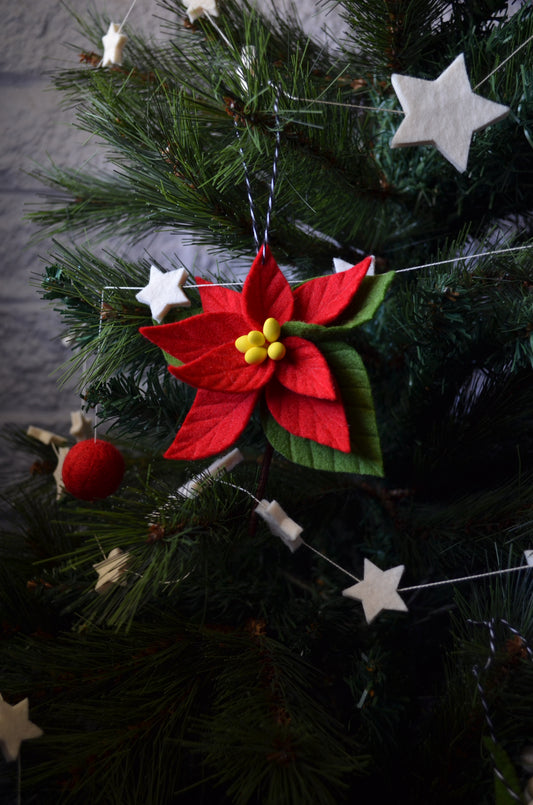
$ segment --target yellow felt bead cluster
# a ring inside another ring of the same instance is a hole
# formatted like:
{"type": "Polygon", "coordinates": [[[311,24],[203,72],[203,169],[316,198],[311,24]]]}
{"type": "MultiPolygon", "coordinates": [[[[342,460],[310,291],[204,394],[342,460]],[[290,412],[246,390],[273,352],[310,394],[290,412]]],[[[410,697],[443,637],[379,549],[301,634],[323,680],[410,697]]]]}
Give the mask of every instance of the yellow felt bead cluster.
{"type": "Polygon", "coordinates": [[[243,353],[246,363],[253,365],[260,364],[268,357],[275,361],[280,360],[286,355],[286,349],[284,345],[278,341],[281,331],[281,326],[275,318],[271,317],[265,321],[262,332],[255,330],[250,331],[247,335],[240,336],[235,342],[235,346],[239,352],[243,353]]]}

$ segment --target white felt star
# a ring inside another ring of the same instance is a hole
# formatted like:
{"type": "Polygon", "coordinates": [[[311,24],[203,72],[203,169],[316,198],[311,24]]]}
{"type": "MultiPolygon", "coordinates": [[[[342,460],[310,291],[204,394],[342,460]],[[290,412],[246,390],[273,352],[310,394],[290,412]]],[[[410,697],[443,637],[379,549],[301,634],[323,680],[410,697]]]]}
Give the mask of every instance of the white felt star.
{"type": "Polygon", "coordinates": [[[293,553],[303,544],[300,535],[304,529],[288,516],[279,504],[274,500],[270,502],[264,498],[255,509],[255,512],[260,515],[267,524],[273,535],[278,536],[293,553]]]}
{"type": "Polygon", "coordinates": [[[11,762],[17,759],[19,753],[21,741],[28,739],[40,737],[44,733],[39,727],[29,720],[29,703],[27,698],[26,698],[14,705],[10,705],[0,696],[0,748],[6,762],[11,762]]]}
{"type": "MultiPolygon", "coordinates": [[[[340,258],[333,258],[334,272],[339,273],[347,271],[354,267],[354,264],[344,260],[340,258]]],[[[370,265],[365,276],[375,276],[375,260],[374,256],[372,256],[370,265]]]]}
{"type": "Polygon", "coordinates": [[[367,623],[371,623],[374,618],[383,610],[408,611],[408,607],[396,591],[405,567],[402,565],[383,571],[376,566],[369,560],[365,558],[364,563],[364,580],[343,591],[343,595],[361,601],[367,623]]]}
{"type": "Polygon", "coordinates": [[[130,555],[124,552],[119,548],[115,548],[109,554],[105,560],[93,565],[99,577],[94,590],[99,593],[104,593],[114,585],[118,583],[121,587],[126,585],[126,580],[121,578],[126,571],[130,560],[130,555]]]}
{"type": "Polygon", "coordinates": [[[70,412],[71,422],[70,435],[74,436],[77,441],[83,441],[92,437],[93,435],[93,429],[92,420],[84,415],[81,411],[70,412]]]}
{"type": "Polygon", "coordinates": [[[485,99],[472,91],[465,66],[464,54],[460,54],[444,72],[434,81],[393,74],[391,78],[392,83],[406,116],[391,141],[391,147],[432,144],[462,173],[466,170],[472,133],[504,118],[510,111],[509,107],[485,99]]]}
{"type": "Polygon", "coordinates": [[[186,11],[191,23],[206,13],[217,18],[219,15],[215,0],[188,0],[186,11]]]}
{"type": "Polygon", "coordinates": [[[172,307],[189,307],[191,303],[181,288],[187,279],[187,271],[182,268],[167,272],[163,272],[151,265],[149,284],[136,294],[136,298],[139,302],[149,305],[154,319],[161,323],[172,307]]]}
{"type": "Polygon", "coordinates": [[[128,37],[121,32],[121,26],[115,23],[110,23],[108,31],[102,38],[102,42],[104,46],[104,53],[102,59],[101,66],[107,66],[115,64],[122,65],[122,52],[128,37]]]}

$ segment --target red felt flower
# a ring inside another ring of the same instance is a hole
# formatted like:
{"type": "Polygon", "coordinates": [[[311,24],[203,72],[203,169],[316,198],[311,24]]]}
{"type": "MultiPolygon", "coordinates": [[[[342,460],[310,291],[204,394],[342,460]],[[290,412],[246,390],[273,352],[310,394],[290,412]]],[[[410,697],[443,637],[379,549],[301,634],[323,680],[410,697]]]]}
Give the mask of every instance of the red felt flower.
{"type": "Polygon", "coordinates": [[[141,333],[165,351],[182,361],[184,365],[168,368],[173,375],[198,389],[197,397],[174,441],[165,454],[167,458],[193,460],[216,454],[231,446],[243,432],[261,395],[271,414],[281,427],[293,434],[347,453],[351,450],[348,423],[337,383],[323,355],[314,343],[296,336],[283,337],[282,326],[292,320],[323,326],[335,323],[351,303],[371,262],[369,257],[348,271],[311,280],[292,290],[267,247],[258,253],[243,286],[242,293],[198,279],[204,312],[176,323],[141,328],[141,333]]]}

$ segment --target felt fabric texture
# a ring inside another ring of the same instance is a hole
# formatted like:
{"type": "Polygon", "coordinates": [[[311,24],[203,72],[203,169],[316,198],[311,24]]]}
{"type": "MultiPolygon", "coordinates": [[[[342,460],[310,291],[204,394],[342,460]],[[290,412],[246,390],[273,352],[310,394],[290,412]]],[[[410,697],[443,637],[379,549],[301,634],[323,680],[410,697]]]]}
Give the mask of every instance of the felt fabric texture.
{"type": "Polygon", "coordinates": [[[43,735],[43,731],[29,719],[29,700],[26,698],[13,705],[8,704],[0,694],[0,749],[6,762],[13,762],[19,757],[21,741],[39,737],[43,735]]]}
{"type": "Polygon", "coordinates": [[[283,334],[283,326],[296,317],[317,330],[337,320],[351,303],[371,263],[369,257],[349,271],[309,281],[293,291],[274,259],[267,245],[259,250],[244,284],[242,293],[197,279],[204,312],[173,324],[142,328],[140,332],[184,365],[168,367],[175,377],[199,389],[195,400],[173,443],[164,455],[169,458],[193,460],[213,455],[231,446],[243,432],[261,395],[273,417],[284,428],[296,435],[344,452],[350,452],[350,434],[339,386],[320,347],[306,338],[283,334]],[[275,318],[282,328],[279,340],[287,349],[285,357],[277,361],[267,358],[263,363],[248,365],[235,345],[235,340],[253,330],[261,331],[268,318],[275,318]]]}
{"type": "Polygon", "coordinates": [[[324,444],[340,451],[348,453],[351,449],[348,424],[342,400],[323,400],[291,392],[274,379],[266,389],[266,401],[271,414],[281,427],[297,436],[324,444]]]}
{"type": "Polygon", "coordinates": [[[166,272],[160,271],[157,267],[151,265],[149,283],[135,297],[140,302],[150,306],[151,314],[156,321],[161,322],[173,307],[190,307],[191,303],[181,288],[186,281],[188,275],[186,270],[182,268],[166,272]]]}
{"type": "Polygon", "coordinates": [[[290,550],[293,554],[303,543],[301,536],[303,528],[289,517],[278,503],[274,500],[270,502],[263,498],[255,509],[255,511],[267,524],[272,534],[280,538],[290,550]]]}
{"type": "Polygon", "coordinates": [[[119,24],[111,22],[107,32],[102,38],[102,43],[104,47],[104,51],[101,64],[102,67],[122,64],[123,50],[128,38],[122,31],[119,24]]]}
{"type": "Polygon", "coordinates": [[[192,460],[216,454],[230,447],[241,435],[247,424],[259,397],[259,391],[244,394],[199,390],[193,404],[172,444],[165,453],[165,458],[185,460],[192,460]]]}
{"type": "Polygon", "coordinates": [[[362,262],[345,272],[317,278],[301,285],[294,291],[295,305],[292,319],[322,325],[327,325],[338,319],[350,304],[368,270],[372,263],[372,257],[367,257],[362,262]]]}
{"type": "Polygon", "coordinates": [[[118,449],[108,442],[101,440],[88,439],[80,442],[70,449],[63,463],[62,476],[64,488],[71,494],[81,500],[90,501],[106,498],[117,490],[122,480],[125,469],[124,459],[118,449]]]}
{"type": "Polygon", "coordinates": [[[382,610],[389,610],[406,612],[408,609],[405,603],[398,593],[397,589],[404,570],[404,565],[399,566],[383,571],[365,557],[364,564],[364,579],[343,591],[343,595],[361,601],[367,623],[371,623],[382,610]]]}
{"type": "Polygon", "coordinates": [[[460,54],[444,72],[434,81],[393,74],[391,81],[406,116],[391,141],[391,148],[414,145],[433,144],[447,160],[460,172],[466,171],[472,134],[504,118],[510,111],[509,107],[485,99],[472,91],[465,65],[464,54],[460,54]]]}

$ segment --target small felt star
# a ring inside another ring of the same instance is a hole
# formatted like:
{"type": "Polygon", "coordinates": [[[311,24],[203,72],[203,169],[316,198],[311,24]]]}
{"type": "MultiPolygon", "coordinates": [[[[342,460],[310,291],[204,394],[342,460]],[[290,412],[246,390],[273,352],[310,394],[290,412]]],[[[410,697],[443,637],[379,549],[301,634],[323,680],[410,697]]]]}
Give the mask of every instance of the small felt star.
{"type": "Polygon", "coordinates": [[[267,524],[272,534],[280,538],[293,553],[303,544],[300,535],[304,529],[288,516],[279,504],[274,500],[270,502],[264,498],[255,509],[255,512],[260,515],[267,524]]]}
{"type": "Polygon", "coordinates": [[[485,99],[472,91],[465,65],[464,54],[460,54],[438,78],[432,81],[395,74],[390,78],[406,116],[391,141],[391,147],[431,144],[435,146],[447,160],[451,162],[459,172],[466,171],[470,144],[473,133],[504,118],[510,111],[509,107],[485,99]]]}
{"type": "Polygon", "coordinates": [[[371,623],[374,618],[383,610],[408,611],[407,606],[396,591],[405,567],[402,565],[383,571],[376,566],[369,560],[365,558],[364,563],[364,580],[343,591],[343,595],[361,601],[367,623],[371,623]]]}
{"type": "Polygon", "coordinates": [[[207,14],[218,18],[219,14],[215,0],[190,0],[186,4],[187,6],[186,11],[191,23],[195,21],[198,18],[207,14]]]}
{"type": "Polygon", "coordinates": [[[84,415],[81,411],[70,412],[71,422],[70,435],[74,436],[77,441],[83,441],[92,437],[93,435],[93,429],[92,420],[84,415]]]}
{"type": "MultiPolygon", "coordinates": [[[[333,258],[334,272],[339,273],[347,271],[354,267],[353,263],[346,261],[340,258],[333,258]]],[[[371,262],[365,276],[375,276],[375,259],[373,255],[371,258],[371,262]]]]}
{"type": "Polygon", "coordinates": [[[28,697],[13,705],[7,704],[0,694],[0,748],[7,763],[17,760],[22,740],[40,737],[44,733],[39,727],[29,720],[29,706],[28,697]]]}
{"type": "Polygon", "coordinates": [[[149,305],[154,319],[159,322],[163,320],[172,307],[189,307],[191,303],[181,288],[187,279],[187,271],[182,268],[167,272],[162,272],[156,266],[151,266],[149,283],[136,295],[136,299],[141,303],[149,305]]]}
{"type": "Polygon", "coordinates": [[[104,593],[114,585],[118,583],[121,587],[126,585],[125,579],[121,578],[126,571],[130,559],[130,555],[124,552],[119,548],[115,548],[109,554],[105,560],[93,565],[99,577],[94,590],[99,593],[104,593]]]}
{"type": "Polygon", "coordinates": [[[104,46],[104,53],[102,59],[101,66],[107,66],[115,64],[122,65],[122,52],[128,37],[121,32],[121,26],[115,23],[110,23],[108,31],[102,38],[102,42],[104,46]]]}

